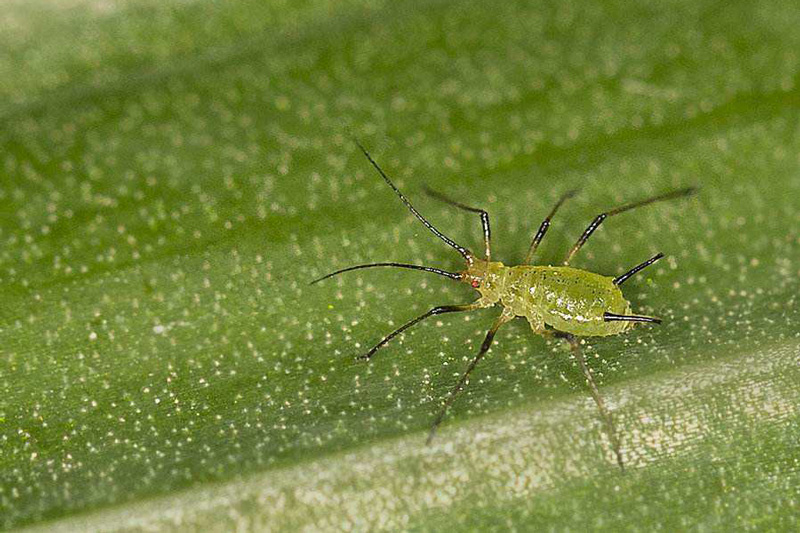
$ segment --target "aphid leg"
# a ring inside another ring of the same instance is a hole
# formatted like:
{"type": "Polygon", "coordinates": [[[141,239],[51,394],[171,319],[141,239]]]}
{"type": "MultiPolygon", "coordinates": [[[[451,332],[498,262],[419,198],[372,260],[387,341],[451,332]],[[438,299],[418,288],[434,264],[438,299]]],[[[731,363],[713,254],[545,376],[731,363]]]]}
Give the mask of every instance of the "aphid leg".
{"type": "Polygon", "coordinates": [[[427,312],[406,323],[391,333],[386,336],[366,353],[357,357],[356,359],[369,360],[373,354],[385,345],[396,336],[423,320],[432,316],[448,313],[469,311],[484,307],[484,305],[477,302],[473,302],[475,303],[460,305],[438,306],[433,308],[427,312]]]}
{"type": "Polygon", "coordinates": [[[522,263],[523,264],[529,264],[536,250],[550,226],[551,220],[559,208],[567,199],[571,198],[577,194],[578,190],[571,190],[561,196],[549,214],[541,224],[532,241],[526,256],[522,263]]]}
{"type": "Polygon", "coordinates": [[[614,427],[612,415],[607,409],[591,372],[586,362],[584,355],[577,338],[570,334],[562,335],[569,343],[575,357],[578,361],[585,378],[588,383],[591,394],[605,423],[611,444],[614,450],[619,468],[624,471],[624,466],[620,448],[620,443],[614,427]]]}
{"type": "Polygon", "coordinates": [[[597,215],[570,250],[564,261],[564,265],[568,265],[572,258],[586,242],[592,234],[603,222],[607,218],[627,211],[642,206],[661,201],[673,199],[691,195],[698,190],[694,187],[688,187],[642,200],[637,202],[627,204],[597,215]]]}
{"type": "Polygon", "coordinates": [[[429,196],[463,210],[475,213],[478,213],[481,219],[485,249],[485,258],[487,262],[491,260],[491,252],[490,239],[491,233],[488,213],[485,210],[468,206],[449,198],[443,194],[424,186],[424,190],[429,196]]]}
{"type": "Polygon", "coordinates": [[[435,434],[438,427],[443,420],[449,408],[454,401],[457,395],[465,386],[472,371],[487,352],[492,344],[495,335],[498,329],[505,323],[512,319],[513,315],[509,314],[504,311],[496,320],[487,333],[479,352],[469,365],[466,370],[450,393],[431,428],[426,443],[430,444],[435,434]]]}
{"type": "Polygon", "coordinates": [[[660,259],[664,257],[664,253],[659,253],[654,256],[646,261],[636,266],[625,273],[613,279],[614,285],[620,285],[625,282],[625,281],[645,268],[651,265],[660,259]]]}

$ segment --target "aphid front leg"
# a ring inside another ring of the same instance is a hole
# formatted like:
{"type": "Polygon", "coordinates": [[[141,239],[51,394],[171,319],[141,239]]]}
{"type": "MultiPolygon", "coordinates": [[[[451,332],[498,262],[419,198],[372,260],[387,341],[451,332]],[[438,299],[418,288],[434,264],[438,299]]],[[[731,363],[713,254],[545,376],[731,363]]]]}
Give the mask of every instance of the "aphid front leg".
{"type": "Polygon", "coordinates": [[[426,444],[430,444],[438,427],[443,420],[449,408],[454,401],[457,395],[464,387],[468,381],[469,375],[490,348],[497,330],[504,324],[513,318],[514,315],[505,310],[497,319],[487,333],[479,351],[450,393],[432,426],[426,444]]]}
{"type": "Polygon", "coordinates": [[[545,324],[543,317],[539,313],[539,315],[531,313],[525,316],[531,328],[533,333],[537,335],[547,336],[549,334],[549,330],[546,329],[545,324]]]}
{"type": "Polygon", "coordinates": [[[488,213],[482,209],[468,206],[453,200],[443,194],[429,188],[425,185],[424,190],[428,195],[436,199],[463,210],[479,214],[481,220],[485,250],[485,259],[488,263],[491,259],[491,247],[490,243],[491,235],[489,219],[488,213]]]}
{"type": "Polygon", "coordinates": [[[357,357],[358,359],[369,360],[373,354],[385,345],[392,339],[414,325],[429,317],[447,313],[471,311],[485,306],[479,301],[470,304],[458,305],[438,306],[433,308],[427,312],[406,323],[391,333],[386,336],[366,353],[357,357]]]}
{"type": "Polygon", "coordinates": [[[610,441],[616,457],[620,469],[624,471],[624,466],[621,452],[619,439],[615,429],[611,412],[607,410],[606,406],[587,363],[578,339],[574,335],[568,334],[560,335],[567,340],[589,386],[590,391],[606,426],[610,441]]]}

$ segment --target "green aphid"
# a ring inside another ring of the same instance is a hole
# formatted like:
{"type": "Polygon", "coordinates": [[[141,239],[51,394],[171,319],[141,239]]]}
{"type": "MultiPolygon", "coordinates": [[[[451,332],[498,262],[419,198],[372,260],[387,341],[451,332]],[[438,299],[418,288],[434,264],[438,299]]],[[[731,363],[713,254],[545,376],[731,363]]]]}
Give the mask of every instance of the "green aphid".
{"type": "Polygon", "coordinates": [[[689,196],[696,192],[696,188],[688,187],[624,205],[597,215],[573,246],[561,266],[534,266],[529,263],[550,225],[550,221],[562,204],[577,193],[571,190],[562,196],[542,223],[533,239],[522,265],[510,267],[491,259],[489,214],[482,209],[467,206],[427,188],[428,195],[461,209],[479,214],[481,219],[485,249],[483,258],[476,257],[471,251],[450,239],[424,218],[398,189],[364,148],[358,144],[364,155],[417,219],[435,235],[462,255],[466,262],[466,270],[451,272],[432,267],[391,262],[358,265],[335,271],[312,282],[312,284],[344,272],[373,267],[393,267],[426,271],[469,284],[479,293],[478,299],[468,304],[438,306],[406,323],[385,337],[358,359],[369,360],[377,351],[402,332],[429,317],[446,313],[470,311],[500,305],[502,312],[487,333],[479,351],[449,394],[431,428],[428,438],[429,443],[457,395],[465,386],[472,371],[488,350],[498,329],[513,318],[524,317],[535,334],[563,338],[568,342],[585,376],[592,396],[605,423],[618,465],[623,469],[623,459],[619,440],[614,428],[611,413],[607,410],[579,345],[578,337],[617,335],[630,329],[637,323],[662,323],[655,317],[633,314],[629,302],[624,298],[620,286],[630,277],[663,257],[661,252],[618,277],[611,277],[568,266],[571,260],[606,218],[655,202],[689,196]]]}

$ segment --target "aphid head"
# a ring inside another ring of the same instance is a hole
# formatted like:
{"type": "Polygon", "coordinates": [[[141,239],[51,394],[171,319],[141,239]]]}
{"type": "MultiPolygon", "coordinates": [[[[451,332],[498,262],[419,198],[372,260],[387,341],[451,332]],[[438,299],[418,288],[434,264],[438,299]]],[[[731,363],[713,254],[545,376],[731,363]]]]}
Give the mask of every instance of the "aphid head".
{"type": "Polygon", "coordinates": [[[473,258],[472,261],[467,262],[467,268],[460,273],[462,282],[469,284],[473,289],[478,289],[482,286],[487,275],[489,263],[482,259],[473,258]]]}
{"type": "Polygon", "coordinates": [[[498,279],[499,273],[503,266],[501,262],[492,262],[477,258],[474,258],[472,262],[468,263],[466,270],[461,272],[461,281],[468,284],[473,288],[486,295],[492,292],[494,288],[498,286],[498,279]]]}

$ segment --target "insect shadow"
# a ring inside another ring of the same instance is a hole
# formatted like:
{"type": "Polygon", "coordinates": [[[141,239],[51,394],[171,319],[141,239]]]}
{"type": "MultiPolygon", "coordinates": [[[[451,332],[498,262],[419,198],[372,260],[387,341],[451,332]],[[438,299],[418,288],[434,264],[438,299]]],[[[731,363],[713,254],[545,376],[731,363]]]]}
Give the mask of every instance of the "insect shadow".
{"type": "Polygon", "coordinates": [[[617,277],[610,277],[569,266],[570,262],[600,225],[608,218],[652,203],[689,196],[696,193],[696,187],[683,188],[620,206],[597,215],[570,249],[561,265],[555,266],[530,265],[531,261],[558,209],[578,192],[573,190],[562,195],[539,227],[520,266],[507,266],[491,259],[491,234],[488,213],[484,210],[459,203],[438,192],[425,188],[429,195],[459,209],[478,214],[482,224],[484,247],[483,259],[477,256],[445,235],[423,217],[394,184],[362,145],[356,141],[359,148],[384,180],[417,219],[436,236],[461,254],[467,267],[458,273],[427,266],[392,262],[363,264],[341,269],[314,280],[313,284],[342,273],[365,268],[391,267],[425,271],[468,284],[478,292],[478,299],[468,304],[437,306],[401,326],[387,335],[358,359],[367,360],[396,336],[429,317],[448,313],[463,312],[500,305],[503,310],[487,333],[481,347],[447,397],[432,425],[427,440],[430,444],[449,408],[468,382],[469,375],[488,351],[499,328],[513,318],[522,317],[528,321],[534,333],[566,340],[578,362],[603,421],[620,468],[624,469],[619,437],[615,430],[612,415],[606,406],[580,347],[578,337],[609,336],[624,333],[638,323],[660,324],[662,319],[632,313],[630,303],[624,298],[620,286],[634,275],[662,258],[663,254],[659,253],[617,277]]]}

